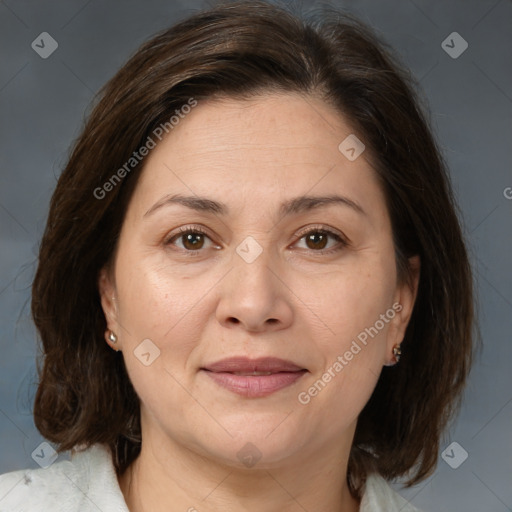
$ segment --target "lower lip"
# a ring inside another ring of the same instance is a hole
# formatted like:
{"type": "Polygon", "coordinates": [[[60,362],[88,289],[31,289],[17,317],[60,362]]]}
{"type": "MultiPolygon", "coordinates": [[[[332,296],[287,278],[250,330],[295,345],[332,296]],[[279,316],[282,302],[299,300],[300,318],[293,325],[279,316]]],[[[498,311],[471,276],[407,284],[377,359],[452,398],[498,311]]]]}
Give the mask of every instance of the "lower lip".
{"type": "Polygon", "coordinates": [[[307,370],[292,372],[281,372],[269,375],[249,376],[236,375],[231,373],[223,372],[213,372],[206,370],[202,370],[219,385],[229,390],[242,396],[251,398],[267,396],[275,392],[291,385],[301,378],[307,370]]]}

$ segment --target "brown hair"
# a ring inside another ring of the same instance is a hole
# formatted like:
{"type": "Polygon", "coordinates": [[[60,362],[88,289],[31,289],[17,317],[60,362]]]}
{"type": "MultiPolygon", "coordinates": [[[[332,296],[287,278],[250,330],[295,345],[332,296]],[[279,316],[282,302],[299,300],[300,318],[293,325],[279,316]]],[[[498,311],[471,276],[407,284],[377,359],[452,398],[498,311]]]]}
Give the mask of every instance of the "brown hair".
{"type": "Polygon", "coordinates": [[[188,101],[216,97],[246,98],[262,93],[276,91],[318,95],[347,119],[365,145],[385,193],[393,230],[399,279],[408,279],[407,258],[415,254],[421,257],[421,272],[416,303],[402,344],[403,356],[398,366],[383,369],[374,393],[360,415],[348,464],[349,484],[356,495],[369,471],[376,471],[388,479],[407,475],[409,486],[430,475],[436,464],[441,434],[458,407],[472,358],[472,331],[473,313],[471,272],[446,168],[415,94],[416,84],[387,46],[355,18],[332,10],[318,20],[304,20],[281,8],[260,1],[228,3],[194,15],[147,41],[103,88],[56,187],[40,249],[39,264],[33,285],[32,314],[43,344],[43,361],[34,409],[35,424],[43,436],[57,444],[60,452],[81,444],[106,443],[112,451],[116,470],[121,474],[140,453],[139,399],[127,375],[123,359],[103,341],[106,324],[97,287],[99,270],[111,261],[130,198],[144,163],[135,166],[99,200],[96,193],[148,138],[152,131],[188,101]]]}

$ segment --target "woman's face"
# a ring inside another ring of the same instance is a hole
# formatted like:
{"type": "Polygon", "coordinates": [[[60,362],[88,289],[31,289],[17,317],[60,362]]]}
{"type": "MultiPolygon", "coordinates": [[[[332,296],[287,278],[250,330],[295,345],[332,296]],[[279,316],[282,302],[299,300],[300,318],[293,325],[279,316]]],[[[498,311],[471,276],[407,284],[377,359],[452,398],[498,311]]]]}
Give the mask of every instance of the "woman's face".
{"type": "Polygon", "coordinates": [[[351,443],[357,417],[373,391],[383,366],[391,361],[392,347],[401,342],[414,300],[414,291],[398,283],[390,221],[383,193],[364,151],[354,160],[361,148],[350,139],[338,147],[353,131],[337,112],[317,98],[277,93],[246,101],[230,99],[198,103],[147,156],[143,173],[126,212],[112,274],[102,273],[100,288],[108,325],[117,335],[129,375],[141,402],[143,436],[164,439],[206,457],[240,466],[250,460],[264,467],[303,460],[308,454],[337,453],[338,447],[351,443]],[[230,358],[247,358],[243,367],[239,360],[216,367],[212,364],[230,358]],[[256,369],[268,374],[238,375],[256,369]],[[277,358],[295,366],[272,362],[266,358],[277,358]]]}

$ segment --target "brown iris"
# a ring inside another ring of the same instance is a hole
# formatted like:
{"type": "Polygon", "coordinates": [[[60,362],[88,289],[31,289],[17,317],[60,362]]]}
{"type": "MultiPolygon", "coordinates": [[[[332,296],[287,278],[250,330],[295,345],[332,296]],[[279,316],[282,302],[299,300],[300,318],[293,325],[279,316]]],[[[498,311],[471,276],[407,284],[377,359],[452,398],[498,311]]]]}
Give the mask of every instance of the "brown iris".
{"type": "Polygon", "coordinates": [[[306,235],[306,242],[307,246],[311,249],[324,249],[327,243],[328,235],[325,233],[316,231],[310,234],[306,235]],[[313,244],[313,248],[310,244],[311,241],[313,244]]]}
{"type": "Polygon", "coordinates": [[[202,248],[204,244],[204,235],[201,233],[188,233],[183,235],[182,236],[183,244],[186,249],[195,250],[202,248]]]}

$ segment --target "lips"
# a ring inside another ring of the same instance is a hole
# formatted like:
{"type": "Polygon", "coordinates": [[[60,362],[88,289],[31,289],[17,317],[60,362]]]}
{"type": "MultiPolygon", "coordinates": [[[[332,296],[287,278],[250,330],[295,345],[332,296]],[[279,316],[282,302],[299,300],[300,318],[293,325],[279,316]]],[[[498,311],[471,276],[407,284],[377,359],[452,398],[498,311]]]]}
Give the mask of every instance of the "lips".
{"type": "Polygon", "coordinates": [[[244,357],[236,357],[222,360],[208,365],[202,369],[217,373],[221,372],[251,375],[255,373],[265,373],[269,374],[283,372],[295,372],[304,370],[304,368],[298,366],[291,361],[275,358],[267,358],[251,359],[244,357]]]}
{"type": "Polygon", "coordinates": [[[249,398],[264,397],[291,385],[301,378],[308,370],[301,367],[290,361],[274,358],[249,359],[244,357],[237,357],[223,360],[208,365],[200,369],[218,385],[236,394],[249,398]]]}

